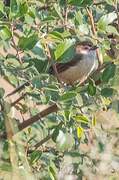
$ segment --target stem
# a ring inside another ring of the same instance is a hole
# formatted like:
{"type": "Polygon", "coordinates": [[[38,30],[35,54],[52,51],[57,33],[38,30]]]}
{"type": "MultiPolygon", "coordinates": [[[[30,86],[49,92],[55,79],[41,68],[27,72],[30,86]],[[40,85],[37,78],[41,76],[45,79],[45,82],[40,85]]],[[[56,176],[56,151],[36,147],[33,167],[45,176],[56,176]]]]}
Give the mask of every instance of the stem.
{"type": "MultiPolygon", "coordinates": [[[[52,64],[53,69],[55,73],[55,75],[58,81],[61,85],[62,88],[63,86],[63,84],[59,76],[57,69],[56,64],[52,64]]],[[[48,43],[46,46],[47,51],[47,55],[49,63],[50,65],[51,63],[51,55],[50,50],[48,46],[48,43]]]]}
{"type": "Polygon", "coordinates": [[[64,15],[64,27],[66,31],[67,26],[68,16],[68,11],[67,4],[67,0],[65,0],[64,15]]]}
{"type": "Polygon", "coordinates": [[[26,82],[19,86],[11,92],[5,96],[8,97],[14,94],[23,89],[24,89],[25,86],[29,86],[30,84],[30,82],[26,81],[28,82],[26,82]]]}
{"type": "Polygon", "coordinates": [[[21,65],[22,63],[22,62],[21,58],[19,54],[19,50],[15,42],[14,37],[14,25],[12,23],[11,27],[12,35],[12,39],[11,37],[13,45],[13,46],[16,51],[16,54],[18,59],[21,65]]]}
{"type": "Polygon", "coordinates": [[[12,101],[11,106],[14,106],[20,101],[28,94],[26,93],[25,93],[17,99],[13,102],[12,101]]]}
{"type": "Polygon", "coordinates": [[[53,134],[50,134],[48,135],[43,139],[34,146],[35,148],[36,149],[42,145],[50,139],[51,139],[52,135],[53,134]]]}
{"type": "Polygon", "coordinates": [[[118,22],[117,26],[119,32],[119,13],[118,4],[118,0],[115,0],[115,8],[117,16],[117,24],[118,22]]]}
{"type": "MultiPolygon", "coordinates": [[[[88,8],[86,8],[87,13],[89,17],[92,29],[93,35],[96,36],[96,30],[93,16],[92,12],[93,11],[88,8]]],[[[96,51],[98,59],[99,65],[100,67],[103,63],[103,60],[101,56],[100,55],[99,49],[96,50],[96,51]]],[[[97,39],[96,42],[97,44],[97,39]]]]}

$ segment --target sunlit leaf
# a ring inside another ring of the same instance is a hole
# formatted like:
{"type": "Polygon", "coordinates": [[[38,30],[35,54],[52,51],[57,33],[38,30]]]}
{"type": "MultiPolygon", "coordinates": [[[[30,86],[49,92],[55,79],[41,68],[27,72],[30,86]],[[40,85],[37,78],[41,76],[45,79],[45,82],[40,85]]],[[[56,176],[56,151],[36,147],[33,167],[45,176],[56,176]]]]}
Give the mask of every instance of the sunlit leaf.
{"type": "Polygon", "coordinates": [[[25,2],[24,2],[20,4],[19,10],[21,15],[23,15],[27,13],[28,7],[27,3],[25,2]]]}
{"type": "Polygon", "coordinates": [[[0,37],[4,40],[9,40],[10,39],[12,35],[10,29],[6,26],[1,26],[0,29],[0,37]]]}
{"type": "Polygon", "coordinates": [[[74,116],[74,119],[78,122],[82,122],[88,124],[89,122],[88,118],[86,116],[82,115],[78,115],[74,116]]]}
{"type": "Polygon", "coordinates": [[[54,168],[50,166],[49,168],[49,172],[51,180],[57,180],[56,175],[55,169],[54,168]]]}
{"type": "Polygon", "coordinates": [[[61,42],[63,40],[62,33],[61,33],[57,31],[54,31],[50,33],[49,34],[48,36],[56,42],[61,42]]]}
{"type": "Polygon", "coordinates": [[[102,16],[98,22],[97,25],[99,29],[100,30],[105,31],[107,26],[108,25],[110,24],[117,18],[117,14],[114,12],[112,12],[108,14],[102,16]]]}
{"type": "Polygon", "coordinates": [[[106,31],[110,34],[114,34],[119,36],[119,34],[117,30],[114,26],[109,25],[106,27],[106,31]]]}
{"type": "Polygon", "coordinates": [[[94,116],[92,120],[92,125],[95,126],[97,121],[96,118],[96,116],[94,116]]]}
{"type": "Polygon", "coordinates": [[[74,92],[68,92],[64,94],[60,97],[60,101],[67,101],[75,98],[76,97],[76,93],[74,92]]]}
{"type": "Polygon", "coordinates": [[[55,3],[54,6],[54,8],[60,19],[63,21],[63,16],[62,18],[61,10],[59,5],[55,3]]]}
{"type": "Polygon", "coordinates": [[[68,52],[68,50],[73,44],[73,42],[69,40],[67,40],[63,42],[58,45],[55,51],[55,56],[56,60],[59,60],[60,57],[64,55],[64,52],[65,54],[67,50],[68,52]]]}
{"type": "Polygon", "coordinates": [[[77,137],[80,139],[82,136],[84,132],[83,128],[79,127],[77,127],[77,137]]]}
{"type": "Polygon", "coordinates": [[[0,10],[4,15],[4,7],[3,2],[0,2],[0,10]]]}
{"type": "Polygon", "coordinates": [[[24,50],[30,50],[35,46],[38,41],[38,36],[39,35],[35,34],[33,35],[32,35],[28,37],[26,37],[22,36],[19,40],[18,44],[19,48],[23,49],[24,50]]]}
{"type": "Polygon", "coordinates": [[[111,5],[114,5],[114,0],[106,0],[107,3],[111,5]]]}

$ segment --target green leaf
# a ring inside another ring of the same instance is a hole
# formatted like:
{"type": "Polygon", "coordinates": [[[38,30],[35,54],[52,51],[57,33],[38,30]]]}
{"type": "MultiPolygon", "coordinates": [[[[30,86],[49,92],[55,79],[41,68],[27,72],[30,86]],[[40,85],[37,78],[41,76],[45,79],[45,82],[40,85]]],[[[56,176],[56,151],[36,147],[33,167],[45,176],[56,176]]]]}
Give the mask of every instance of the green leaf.
{"type": "Polygon", "coordinates": [[[22,2],[24,3],[20,4],[19,9],[20,14],[22,15],[26,14],[28,10],[28,6],[26,2],[22,2]]]}
{"type": "Polygon", "coordinates": [[[61,33],[57,31],[54,31],[48,34],[50,35],[48,35],[52,40],[53,38],[54,42],[61,42],[63,40],[62,33],[61,33]]]}
{"type": "Polygon", "coordinates": [[[61,10],[59,5],[55,3],[54,6],[54,8],[57,14],[62,21],[63,21],[63,16],[62,18],[61,10]]]}
{"type": "Polygon", "coordinates": [[[105,97],[110,97],[111,96],[116,92],[115,89],[111,88],[103,88],[101,91],[101,95],[105,97]]]}
{"type": "Polygon", "coordinates": [[[67,101],[71,100],[75,98],[77,94],[74,92],[68,92],[64,94],[60,97],[60,101],[67,101]]]}
{"type": "Polygon", "coordinates": [[[3,149],[3,155],[4,159],[7,159],[5,160],[9,159],[9,144],[7,140],[4,142],[3,149]]]}
{"type": "Polygon", "coordinates": [[[89,95],[94,96],[96,93],[96,87],[94,81],[90,79],[89,82],[87,89],[89,95]]]}
{"type": "Polygon", "coordinates": [[[111,13],[104,15],[101,17],[97,24],[98,29],[102,31],[106,31],[106,29],[107,25],[111,24],[117,17],[117,14],[115,12],[111,12],[111,13]]]}
{"type": "Polygon", "coordinates": [[[65,52],[66,54],[66,50],[67,52],[69,48],[73,45],[73,41],[69,40],[65,40],[64,42],[60,43],[57,47],[55,51],[55,59],[58,60],[60,59],[58,58],[62,58],[60,57],[64,55],[65,52]]]}
{"type": "Polygon", "coordinates": [[[4,95],[5,94],[5,90],[2,88],[0,88],[0,97],[1,99],[4,95]]]}
{"type": "Polygon", "coordinates": [[[119,36],[119,34],[117,30],[114,26],[108,25],[106,28],[106,32],[108,32],[110,34],[114,34],[118,36],[119,36]]]}
{"type": "Polygon", "coordinates": [[[32,62],[39,73],[47,72],[46,71],[48,65],[48,61],[44,61],[39,59],[32,59],[32,62]]]}
{"type": "Polygon", "coordinates": [[[79,32],[82,34],[88,35],[89,33],[89,26],[86,24],[82,24],[78,26],[79,32]]]}
{"type": "Polygon", "coordinates": [[[49,172],[51,180],[57,180],[56,175],[56,173],[55,170],[53,169],[54,168],[50,166],[49,168],[49,172]]]}
{"type": "Polygon", "coordinates": [[[16,14],[18,13],[19,9],[19,7],[17,3],[17,0],[10,0],[10,7],[11,13],[16,14]]]}
{"type": "Polygon", "coordinates": [[[57,138],[57,137],[59,134],[59,128],[55,128],[54,132],[53,130],[52,139],[55,143],[57,138]]]}
{"type": "Polygon", "coordinates": [[[93,0],[68,0],[68,3],[75,6],[81,6],[85,7],[86,6],[90,6],[93,2],[93,0]]]}
{"type": "Polygon", "coordinates": [[[4,7],[3,2],[0,2],[0,10],[4,15],[4,7]]]}
{"type": "Polygon", "coordinates": [[[4,102],[4,111],[7,115],[10,111],[11,109],[11,107],[10,103],[6,102],[4,102]]]}
{"type": "Polygon", "coordinates": [[[35,34],[33,35],[32,35],[28,37],[24,37],[24,36],[20,38],[18,44],[19,48],[21,48],[23,50],[30,50],[35,46],[38,41],[38,36],[39,35],[35,34]]]}
{"type": "Polygon", "coordinates": [[[37,76],[32,79],[32,83],[33,87],[38,88],[38,89],[42,87],[41,78],[38,76],[37,76]]]}
{"type": "Polygon", "coordinates": [[[42,46],[38,43],[37,42],[37,46],[36,44],[32,50],[33,54],[34,52],[34,57],[39,58],[41,60],[46,60],[47,58],[44,50],[42,46]]]}
{"type": "Polygon", "coordinates": [[[12,35],[11,32],[7,26],[1,26],[0,29],[0,37],[4,40],[9,40],[10,39],[12,35]]]}
{"type": "Polygon", "coordinates": [[[17,84],[18,86],[18,80],[17,75],[12,74],[11,72],[7,71],[5,75],[6,75],[7,78],[10,83],[16,86],[17,84]]]}
{"type": "Polygon", "coordinates": [[[43,153],[39,151],[35,151],[31,153],[30,156],[30,163],[33,164],[39,160],[42,154],[43,153]]]}
{"type": "Polygon", "coordinates": [[[17,68],[15,67],[20,67],[20,63],[19,62],[16,58],[16,57],[11,58],[13,57],[8,57],[5,62],[6,67],[12,67],[17,68]]]}
{"type": "Polygon", "coordinates": [[[32,25],[33,24],[35,19],[35,15],[33,11],[35,11],[33,9],[29,9],[27,14],[25,14],[25,23],[28,24],[32,25]]]}
{"type": "Polygon", "coordinates": [[[107,4],[112,5],[114,5],[114,0],[106,0],[107,4]]]}
{"type": "Polygon", "coordinates": [[[74,119],[78,122],[81,122],[87,124],[89,123],[89,121],[87,117],[83,115],[77,115],[73,117],[75,118],[74,119]]]}
{"type": "Polygon", "coordinates": [[[9,163],[4,163],[0,164],[0,170],[8,172],[6,171],[11,172],[12,172],[12,165],[9,163]]]}
{"type": "Polygon", "coordinates": [[[107,50],[111,49],[110,48],[110,41],[109,40],[105,40],[103,41],[102,42],[102,48],[106,49],[107,50]]]}
{"type": "Polygon", "coordinates": [[[81,11],[77,11],[79,12],[76,12],[75,19],[77,23],[78,21],[78,24],[81,24],[79,25],[83,24],[83,13],[82,15],[81,11]]]}
{"type": "Polygon", "coordinates": [[[110,64],[112,65],[108,65],[104,71],[103,70],[102,77],[101,78],[103,82],[107,82],[112,78],[114,77],[116,69],[116,65],[114,64],[110,64]]]}

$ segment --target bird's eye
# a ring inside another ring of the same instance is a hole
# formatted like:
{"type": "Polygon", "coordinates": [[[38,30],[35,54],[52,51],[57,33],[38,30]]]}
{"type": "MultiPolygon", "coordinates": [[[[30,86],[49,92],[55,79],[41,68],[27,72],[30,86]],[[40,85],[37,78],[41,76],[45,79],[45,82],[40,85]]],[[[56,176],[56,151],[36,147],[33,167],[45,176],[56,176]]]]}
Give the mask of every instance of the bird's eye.
{"type": "Polygon", "coordinates": [[[84,49],[87,50],[90,48],[87,46],[86,45],[84,49]]]}

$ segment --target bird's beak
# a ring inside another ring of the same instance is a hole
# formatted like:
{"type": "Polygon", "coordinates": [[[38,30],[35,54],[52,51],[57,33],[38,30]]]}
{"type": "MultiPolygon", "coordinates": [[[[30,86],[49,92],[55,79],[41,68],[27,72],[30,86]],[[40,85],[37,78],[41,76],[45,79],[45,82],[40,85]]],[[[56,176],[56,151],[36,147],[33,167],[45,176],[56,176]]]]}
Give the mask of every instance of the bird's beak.
{"type": "Polygon", "coordinates": [[[95,50],[99,48],[98,46],[93,46],[89,49],[91,50],[95,50]]]}

